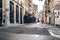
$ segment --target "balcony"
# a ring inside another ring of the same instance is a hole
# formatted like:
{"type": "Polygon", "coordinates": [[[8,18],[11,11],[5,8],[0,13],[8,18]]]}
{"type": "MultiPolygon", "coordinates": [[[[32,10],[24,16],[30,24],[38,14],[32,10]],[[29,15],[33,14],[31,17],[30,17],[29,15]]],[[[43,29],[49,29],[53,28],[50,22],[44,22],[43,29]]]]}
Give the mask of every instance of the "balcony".
{"type": "Polygon", "coordinates": [[[56,2],[55,5],[55,9],[60,10],[60,2],[56,2]]]}
{"type": "Polygon", "coordinates": [[[54,3],[55,9],[60,10],[60,0],[55,0],[55,5],[54,3]]]}
{"type": "Polygon", "coordinates": [[[28,0],[29,3],[32,3],[32,0],[28,0]]]}

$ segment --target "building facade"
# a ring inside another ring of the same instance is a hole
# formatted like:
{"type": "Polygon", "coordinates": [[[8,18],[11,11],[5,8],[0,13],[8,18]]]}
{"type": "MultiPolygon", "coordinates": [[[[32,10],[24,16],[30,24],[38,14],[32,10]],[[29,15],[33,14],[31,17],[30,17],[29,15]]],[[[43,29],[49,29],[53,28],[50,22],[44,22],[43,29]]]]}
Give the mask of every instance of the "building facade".
{"type": "Polygon", "coordinates": [[[23,11],[22,11],[24,7],[23,8],[22,3],[20,3],[20,0],[1,0],[0,2],[1,2],[0,6],[1,4],[1,10],[0,8],[1,12],[0,15],[1,13],[0,19],[1,17],[0,22],[1,26],[2,24],[5,25],[9,25],[18,24],[22,24],[23,18],[22,20],[23,15],[22,17],[23,13],[23,11]]]}
{"type": "Polygon", "coordinates": [[[50,15],[50,7],[49,3],[50,5],[50,0],[45,0],[45,2],[43,8],[44,10],[42,16],[43,16],[42,19],[44,23],[50,23],[51,20],[50,15]]]}
{"type": "Polygon", "coordinates": [[[55,7],[54,3],[55,5],[54,1],[56,0],[52,0],[50,1],[50,5],[51,15],[51,24],[55,25],[53,24],[55,24],[55,20],[54,11],[54,5],[55,7]]]}
{"type": "Polygon", "coordinates": [[[38,11],[38,5],[33,4],[33,14],[36,19],[35,20],[37,23],[39,19],[38,15],[39,16],[37,9],[38,11]]]}
{"type": "Polygon", "coordinates": [[[30,23],[34,21],[32,21],[33,17],[33,5],[32,0],[23,0],[25,1],[21,0],[0,0],[0,25],[12,25],[17,24],[30,23]]]}
{"type": "Polygon", "coordinates": [[[60,24],[59,19],[60,21],[60,14],[59,16],[60,12],[60,0],[45,0],[44,8],[45,12],[43,14],[43,18],[45,23],[54,24],[52,25],[56,24],[60,24]]]}
{"type": "Polygon", "coordinates": [[[60,24],[60,20],[59,22],[60,18],[60,14],[59,16],[60,12],[60,0],[51,0],[50,5],[51,12],[51,16],[52,20],[51,18],[51,24],[60,24]]]}
{"type": "Polygon", "coordinates": [[[0,26],[2,22],[2,0],[0,0],[0,26]]]}
{"type": "Polygon", "coordinates": [[[24,23],[32,23],[33,21],[33,14],[32,16],[33,12],[33,5],[32,0],[26,0],[25,3],[25,12],[24,19],[24,23]]]}

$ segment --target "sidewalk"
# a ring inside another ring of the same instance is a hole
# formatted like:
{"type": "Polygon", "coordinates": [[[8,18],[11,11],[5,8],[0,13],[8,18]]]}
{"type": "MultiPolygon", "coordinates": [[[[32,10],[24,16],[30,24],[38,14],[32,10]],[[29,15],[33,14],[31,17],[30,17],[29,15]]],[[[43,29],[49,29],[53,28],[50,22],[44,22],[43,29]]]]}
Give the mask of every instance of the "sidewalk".
{"type": "Polygon", "coordinates": [[[42,28],[47,28],[47,29],[51,28],[55,28],[53,27],[55,26],[47,24],[43,23],[42,25],[41,23],[42,28]]]}
{"type": "Polygon", "coordinates": [[[47,24],[43,24],[42,27],[47,29],[51,35],[56,37],[60,38],[60,28],[56,28],[55,26],[47,24]]]}
{"type": "Polygon", "coordinates": [[[56,37],[60,38],[60,28],[54,28],[56,27],[51,25],[45,24],[44,24],[46,27],[51,35],[56,37]],[[46,26],[46,25],[47,25],[48,26],[46,26]],[[50,27],[50,28],[49,29],[49,27],[50,27]]]}
{"type": "Polygon", "coordinates": [[[11,24],[13,25],[9,25],[5,26],[7,25],[3,26],[0,26],[0,30],[2,28],[6,28],[13,27],[24,26],[26,24],[11,24]]]}
{"type": "Polygon", "coordinates": [[[60,28],[52,28],[54,29],[50,29],[49,32],[50,34],[59,38],[60,38],[60,28]]]}
{"type": "Polygon", "coordinates": [[[32,23],[20,24],[12,24],[5,26],[0,26],[0,28],[4,28],[13,27],[35,27],[35,26],[40,24],[40,22],[38,23],[32,23]]]}

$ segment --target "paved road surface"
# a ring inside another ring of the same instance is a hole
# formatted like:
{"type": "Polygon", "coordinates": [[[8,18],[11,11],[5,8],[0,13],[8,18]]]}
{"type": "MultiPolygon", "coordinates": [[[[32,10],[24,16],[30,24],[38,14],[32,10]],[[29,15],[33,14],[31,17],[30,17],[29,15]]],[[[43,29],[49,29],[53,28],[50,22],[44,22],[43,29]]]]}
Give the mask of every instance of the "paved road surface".
{"type": "Polygon", "coordinates": [[[4,28],[0,29],[0,32],[6,32],[19,34],[33,34],[46,35],[50,35],[47,29],[43,28],[31,28],[19,27],[11,27],[9,28],[4,28]]]}
{"type": "Polygon", "coordinates": [[[0,40],[60,40],[60,38],[58,38],[51,36],[41,35],[29,34],[31,35],[27,34],[19,34],[7,33],[0,33],[1,35],[0,36],[0,40]]]}
{"type": "Polygon", "coordinates": [[[51,36],[47,29],[47,28],[51,28],[47,26],[45,29],[45,26],[39,23],[36,24],[27,24],[19,26],[15,26],[6,28],[0,28],[0,40],[60,40],[59,38],[51,36]],[[44,28],[41,28],[42,27],[44,28]]]}

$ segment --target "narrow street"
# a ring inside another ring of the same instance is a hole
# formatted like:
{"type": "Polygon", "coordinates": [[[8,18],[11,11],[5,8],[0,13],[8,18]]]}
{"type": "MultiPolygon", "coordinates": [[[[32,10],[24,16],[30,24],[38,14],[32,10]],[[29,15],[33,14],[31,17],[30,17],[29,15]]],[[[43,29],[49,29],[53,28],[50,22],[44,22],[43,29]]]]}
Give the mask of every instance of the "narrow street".
{"type": "Polygon", "coordinates": [[[0,40],[60,40],[60,0],[0,0],[0,40]]]}
{"type": "Polygon", "coordinates": [[[13,33],[24,34],[32,34],[45,35],[50,35],[47,29],[43,27],[42,29],[42,27],[43,23],[42,25],[39,21],[39,23],[33,23],[35,24],[32,23],[23,25],[19,26],[21,25],[17,26],[15,26],[11,27],[13,26],[6,28],[4,28],[0,29],[0,31],[5,32],[13,33]]]}
{"type": "Polygon", "coordinates": [[[24,40],[29,40],[27,39],[32,40],[38,40],[36,39],[40,40],[42,39],[43,40],[60,40],[59,38],[55,37],[50,34],[48,29],[52,29],[54,27],[50,25],[49,27],[47,24],[41,24],[41,22],[37,22],[39,23],[34,23],[33,25],[33,23],[21,25],[8,27],[9,28],[1,28],[0,31],[0,39],[3,40],[21,40],[19,39],[24,40]],[[50,28],[50,26],[51,26],[51,27],[50,28]]]}

